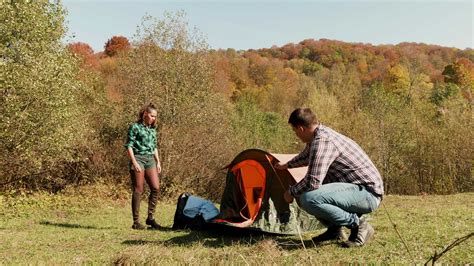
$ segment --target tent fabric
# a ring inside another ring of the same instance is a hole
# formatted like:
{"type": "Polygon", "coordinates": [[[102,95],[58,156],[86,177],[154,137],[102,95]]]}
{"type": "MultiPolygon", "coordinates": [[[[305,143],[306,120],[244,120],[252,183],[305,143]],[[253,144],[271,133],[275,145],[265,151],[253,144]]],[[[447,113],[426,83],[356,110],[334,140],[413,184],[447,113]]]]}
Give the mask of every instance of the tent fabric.
{"type": "Polygon", "coordinates": [[[286,203],[283,197],[284,192],[292,185],[303,178],[308,168],[304,167],[287,170],[279,170],[272,168],[275,161],[285,162],[296,156],[291,154],[272,154],[256,149],[250,149],[239,153],[227,167],[226,185],[221,199],[219,216],[210,222],[224,224],[228,226],[244,228],[278,234],[296,234],[320,229],[322,226],[318,220],[301,209],[295,200],[290,204],[286,203]]]}
{"type": "Polygon", "coordinates": [[[236,179],[237,184],[241,185],[240,190],[245,201],[245,205],[242,209],[247,211],[245,215],[240,212],[240,215],[247,220],[255,220],[257,214],[261,206],[264,194],[265,185],[265,181],[266,172],[264,168],[257,162],[253,160],[245,160],[232,167],[231,171],[234,175],[236,179]]]}

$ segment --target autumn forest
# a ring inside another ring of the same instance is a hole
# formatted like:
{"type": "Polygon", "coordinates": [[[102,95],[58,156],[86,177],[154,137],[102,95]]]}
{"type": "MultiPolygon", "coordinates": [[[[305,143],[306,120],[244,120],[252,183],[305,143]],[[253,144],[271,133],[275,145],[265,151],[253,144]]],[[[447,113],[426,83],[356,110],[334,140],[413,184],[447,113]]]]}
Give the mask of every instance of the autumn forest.
{"type": "Polygon", "coordinates": [[[257,148],[276,153],[298,153],[302,147],[286,121],[294,107],[311,107],[321,122],[349,136],[360,144],[373,160],[384,178],[385,191],[389,194],[445,194],[474,191],[472,162],[474,153],[472,112],[474,87],[474,51],[419,43],[401,43],[394,45],[375,45],[314,38],[258,50],[210,50],[202,33],[189,27],[184,12],[166,13],[163,19],[144,17],[133,37],[109,36],[102,51],[94,51],[89,44],[81,42],[64,43],[65,26],[63,6],[47,1],[38,1],[28,5],[10,4],[1,9],[0,45],[1,141],[0,178],[1,190],[11,192],[44,190],[56,192],[68,187],[100,182],[129,187],[126,152],[123,146],[128,126],[136,120],[137,112],[142,105],[153,101],[158,107],[158,145],[163,168],[162,189],[164,195],[172,197],[186,191],[210,198],[218,198],[224,183],[225,171],[221,169],[239,152],[248,148],[257,148]]]}

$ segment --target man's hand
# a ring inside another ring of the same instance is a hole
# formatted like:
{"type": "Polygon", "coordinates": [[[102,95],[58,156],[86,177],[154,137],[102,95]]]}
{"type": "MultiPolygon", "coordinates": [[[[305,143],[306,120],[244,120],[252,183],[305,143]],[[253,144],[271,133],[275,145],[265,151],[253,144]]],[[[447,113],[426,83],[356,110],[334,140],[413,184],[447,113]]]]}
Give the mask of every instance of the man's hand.
{"type": "Polygon", "coordinates": [[[284,200],[288,203],[292,203],[294,199],[294,197],[290,194],[288,190],[286,192],[285,190],[284,196],[284,200]]]}
{"type": "Polygon", "coordinates": [[[288,165],[285,163],[286,164],[281,164],[281,162],[277,162],[274,164],[274,168],[280,170],[284,170],[288,169],[288,165]]]}

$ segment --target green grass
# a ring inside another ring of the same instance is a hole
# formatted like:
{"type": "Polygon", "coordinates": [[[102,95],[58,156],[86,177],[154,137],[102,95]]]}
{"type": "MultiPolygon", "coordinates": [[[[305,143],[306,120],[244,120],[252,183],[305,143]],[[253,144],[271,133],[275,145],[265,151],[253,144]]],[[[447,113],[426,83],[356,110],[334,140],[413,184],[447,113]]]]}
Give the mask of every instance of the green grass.
{"type": "MultiPolygon", "coordinates": [[[[374,238],[365,248],[343,249],[336,242],[315,247],[311,240],[312,234],[302,235],[303,243],[299,237],[244,236],[240,237],[219,235],[192,231],[154,231],[150,230],[138,231],[130,229],[131,223],[131,212],[128,198],[102,194],[98,190],[94,194],[68,193],[60,195],[50,195],[40,194],[14,197],[0,196],[0,264],[52,263],[57,264],[109,263],[142,264],[148,263],[197,264],[288,264],[384,263],[395,264],[423,264],[436,252],[441,251],[454,240],[474,231],[474,193],[469,193],[445,196],[387,196],[384,201],[385,207],[381,206],[371,217],[371,223],[377,231],[374,238]],[[386,209],[408,245],[411,255],[407,251],[397,235],[387,216],[386,209]]],[[[444,255],[437,262],[446,263],[465,264],[474,262],[474,246],[472,237],[444,255]]],[[[171,227],[175,208],[174,202],[168,203],[161,202],[157,211],[157,220],[164,226],[171,227]]],[[[142,214],[146,212],[146,202],[142,202],[142,214]]]]}

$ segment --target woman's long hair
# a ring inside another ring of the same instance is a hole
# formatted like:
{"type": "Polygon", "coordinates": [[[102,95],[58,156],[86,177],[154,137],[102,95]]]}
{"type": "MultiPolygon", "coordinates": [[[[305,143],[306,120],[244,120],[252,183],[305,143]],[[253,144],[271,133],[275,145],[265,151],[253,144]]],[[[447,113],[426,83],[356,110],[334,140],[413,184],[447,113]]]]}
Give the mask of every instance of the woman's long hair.
{"type": "MultiPolygon", "coordinates": [[[[144,120],[143,119],[144,113],[146,112],[148,113],[154,110],[154,111],[158,111],[153,103],[149,103],[149,104],[144,105],[140,110],[138,114],[138,118],[137,123],[143,123],[144,120]]],[[[156,128],[157,120],[156,118],[152,125],[151,126],[151,127],[156,128]]]]}

